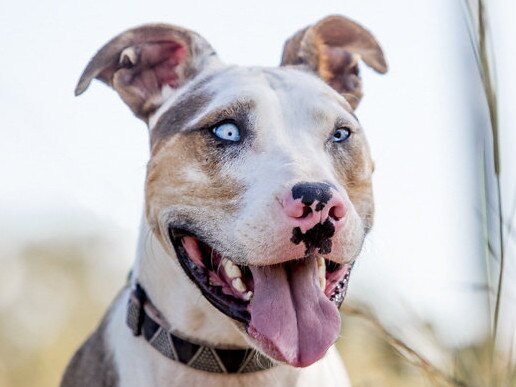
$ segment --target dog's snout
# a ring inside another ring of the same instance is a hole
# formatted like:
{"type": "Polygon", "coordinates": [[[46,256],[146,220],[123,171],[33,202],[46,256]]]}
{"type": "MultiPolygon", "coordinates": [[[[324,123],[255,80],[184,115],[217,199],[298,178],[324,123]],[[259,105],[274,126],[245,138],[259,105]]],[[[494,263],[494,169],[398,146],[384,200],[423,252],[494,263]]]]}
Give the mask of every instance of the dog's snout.
{"type": "Polygon", "coordinates": [[[330,184],[323,182],[301,182],[294,185],[284,196],[282,202],[283,209],[286,214],[296,226],[300,227],[303,232],[310,229],[320,223],[324,223],[329,219],[336,227],[339,226],[346,213],[346,208],[343,196],[330,184]]]}

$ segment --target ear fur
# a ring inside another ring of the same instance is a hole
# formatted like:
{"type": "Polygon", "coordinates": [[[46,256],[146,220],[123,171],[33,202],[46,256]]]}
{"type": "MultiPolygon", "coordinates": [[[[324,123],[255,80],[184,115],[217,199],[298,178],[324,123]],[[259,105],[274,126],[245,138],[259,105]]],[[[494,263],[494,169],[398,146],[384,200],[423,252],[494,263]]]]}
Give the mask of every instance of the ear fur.
{"type": "Polygon", "coordinates": [[[332,15],[321,20],[314,25],[306,28],[298,32],[285,43],[281,65],[295,65],[307,67],[316,73],[333,88],[345,96],[353,109],[357,107],[362,97],[362,91],[361,80],[359,76],[358,62],[361,60],[376,71],[383,74],[387,71],[387,65],[381,47],[372,34],[367,30],[350,19],[337,15],[332,15]]]}
{"type": "Polygon", "coordinates": [[[75,90],[75,95],[80,95],[86,90],[93,79],[98,79],[114,88],[137,117],[146,120],[163,102],[162,92],[165,87],[176,89],[192,78],[211,63],[218,62],[215,52],[206,40],[196,33],[179,27],[165,24],[149,24],[123,32],[104,45],[89,62],[81,77],[75,90]]]}

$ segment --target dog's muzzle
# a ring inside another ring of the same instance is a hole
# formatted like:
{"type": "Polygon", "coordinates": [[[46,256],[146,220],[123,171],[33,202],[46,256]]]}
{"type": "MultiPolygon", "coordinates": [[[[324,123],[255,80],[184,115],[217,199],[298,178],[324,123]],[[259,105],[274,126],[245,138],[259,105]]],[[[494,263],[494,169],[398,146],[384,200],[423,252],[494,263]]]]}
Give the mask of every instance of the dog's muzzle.
{"type": "Polygon", "coordinates": [[[244,329],[262,351],[275,360],[299,367],[307,366],[320,359],[337,338],[340,330],[340,317],[338,309],[344,298],[347,288],[352,264],[337,264],[312,251],[305,257],[270,266],[246,266],[238,265],[228,258],[224,257],[190,231],[171,227],[169,229],[169,235],[180,263],[187,275],[198,287],[207,300],[219,310],[242,324],[244,329]]]}

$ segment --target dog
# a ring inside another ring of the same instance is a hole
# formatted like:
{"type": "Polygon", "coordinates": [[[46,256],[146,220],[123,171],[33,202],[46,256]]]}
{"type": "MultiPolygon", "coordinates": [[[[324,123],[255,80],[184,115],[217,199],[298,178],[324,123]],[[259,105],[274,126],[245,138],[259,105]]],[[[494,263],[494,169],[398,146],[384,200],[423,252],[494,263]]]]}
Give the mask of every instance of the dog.
{"type": "Polygon", "coordinates": [[[374,210],[371,178],[374,167],[365,135],[354,111],[362,97],[359,60],[381,74],[388,68],[380,45],[369,31],[347,17],[332,15],[296,33],[285,44],[280,68],[244,67],[223,64],[207,41],[196,33],[173,25],[151,24],[129,30],[113,38],[91,59],[77,85],[76,95],[82,94],[95,78],[114,88],[136,116],[149,127],[151,154],[145,181],[145,208],[135,263],[128,280],[97,329],[74,355],[63,376],[61,387],[152,386],[346,386],[350,382],[334,345],[341,326],[339,308],[345,295],[351,270],[373,221],[374,210]]]}

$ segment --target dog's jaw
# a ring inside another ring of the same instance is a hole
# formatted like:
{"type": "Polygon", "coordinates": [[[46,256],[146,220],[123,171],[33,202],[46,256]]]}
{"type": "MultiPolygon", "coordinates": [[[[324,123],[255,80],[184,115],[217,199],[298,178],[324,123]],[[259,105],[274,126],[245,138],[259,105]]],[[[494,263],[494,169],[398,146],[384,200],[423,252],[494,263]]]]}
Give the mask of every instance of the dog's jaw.
{"type": "Polygon", "coordinates": [[[232,320],[214,308],[200,293],[198,289],[187,276],[181,267],[173,249],[165,249],[149,226],[144,215],[141,222],[136,261],[132,271],[131,282],[134,286],[136,279],[140,282],[163,316],[173,329],[185,336],[194,338],[199,341],[225,346],[247,347],[248,344],[241,332],[232,320]]]}

